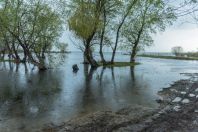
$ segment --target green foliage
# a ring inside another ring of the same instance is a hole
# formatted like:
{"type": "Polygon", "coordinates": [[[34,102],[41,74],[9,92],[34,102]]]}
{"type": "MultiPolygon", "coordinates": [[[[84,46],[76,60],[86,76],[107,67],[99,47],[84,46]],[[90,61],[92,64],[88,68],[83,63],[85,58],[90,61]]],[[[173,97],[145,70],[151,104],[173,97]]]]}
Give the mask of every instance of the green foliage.
{"type": "Polygon", "coordinates": [[[69,25],[69,29],[73,31],[79,37],[84,40],[88,39],[99,27],[101,23],[100,17],[100,13],[97,8],[99,8],[96,2],[94,1],[76,0],[72,3],[72,7],[71,10],[75,10],[71,13],[71,15],[69,18],[69,22],[68,20],[69,25]]]}
{"type": "Polygon", "coordinates": [[[171,24],[176,18],[173,11],[174,10],[169,7],[167,7],[163,1],[164,0],[140,0],[137,4],[132,14],[128,17],[127,21],[124,26],[122,32],[122,34],[124,42],[121,46],[122,49],[127,49],[131,51],[137,46],[136,51],[143,50],[146,46],[151,46],[153,42],[152,35],[152,34],[157,32],[158,31],[164,31],[167,26],[171,24]]]}
{"type": "Polygon", "coordinates": [[[118,9],[123,2],[122,2],[119,0],[93,0],[95,1],[87,0],[75,0],[71,2],[69,6],[69,16],[68,21],[69,29],[74,32],[76,36],[77,36],[84,41],[85,40],[87,39],[95,33],[100,33],[100,32],[104,25],[104,21],[106,26],[109,22],[110,21],[115,18],[116,14],[117,12],[118,14],[118,9]],[[108,20],[104,20],[104,14],[105,12],[106,18],[108,20]]]}
{"type": "Polygon", "coordinates": [[[43,53],[44,54],[46,50],[51,50],[55,43],[58,39],[61,33],[62,27],[62,21],[59,13],[57,12],[44,0],[43,1],[37,0],[31,1],[33,0],[5,0],[2,5],[2,7],[0,10],[0,29],[1,31],[0,36],[0,40],[4,40],[8,43],[13,45],[11,45],[11,49],[13,49],[14,45],[20,45],[20,48],[24,50],[24,52],[28,53],[28,58],[32,60],[29,61],[40,62],[41,57],[43,53]],[[33,55],[35,54],[36,56],[33,55]]]}
{"type": "Polygon", "coordinates": [[[67,51],[68,44],[64,43],[58,43],[57,46],[56,46],[59,51],[63,53],[67,51]]]}

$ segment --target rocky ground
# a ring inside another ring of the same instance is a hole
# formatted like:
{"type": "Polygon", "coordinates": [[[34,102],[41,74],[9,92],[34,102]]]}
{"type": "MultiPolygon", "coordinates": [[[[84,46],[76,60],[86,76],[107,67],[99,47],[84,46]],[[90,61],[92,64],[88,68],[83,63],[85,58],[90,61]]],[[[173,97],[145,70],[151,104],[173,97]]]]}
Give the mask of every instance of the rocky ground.
{"type": "Polygon", "coordinates": [[[181,80],[175,83],[171,86],[159,92],[162,98],[156,101],[160,104],[159,109],[155,109],[147,108],[140,106],[133,106],[122,109],[116,112],[107,111],[99,112],[92,114],[86,116],[82,118],[74,119],[65,123],[59,125],[55,125],[51,124],[51,125],[45,127],[42,131],[47,132],[89,132],[113,132],[111,131],[120,132],[143,131],[153,132],[182,131],[198,132],[198,74],[186,74],[191,78],[187,80],[181,80]]]}

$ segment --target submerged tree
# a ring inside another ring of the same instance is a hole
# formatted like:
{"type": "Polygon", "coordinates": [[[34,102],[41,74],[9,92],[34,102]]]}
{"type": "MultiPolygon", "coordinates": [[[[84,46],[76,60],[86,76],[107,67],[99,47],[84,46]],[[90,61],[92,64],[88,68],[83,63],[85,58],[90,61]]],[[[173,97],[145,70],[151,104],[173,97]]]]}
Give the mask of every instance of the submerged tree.
{"type": "Polygon", "coordinates": [[[122,48],[127,49],[129,49],[131,54],[130,61],[131,62],[135,62],[135,55],[136,57],[138,51],[144,49],[146,45],[147,46],[150,46],[153,42],[152,37],[152,33],[156,33],[158,31],[156,30],[164,31],[167,25],[171,24],[174,19],[176,18],[172,9],[166,5],[165,4],[162,0],[140,0],[137,5],[135,10],[132,15],[129,16],[125,25],[122,31],[122,34],[124,38],[125,42],[122,46],[122,48]]]}
{"type": "Polygon", "coordinates": [[[93,44],[92,42],[95,35],[97,33],[101,26],[101,18],[100,18],[102,11],[103,4],[103,0],[94,0],[96,1],[88,0],[75,0],[77,1],[73,1],[71,5],[71,10],[74,10],[71,14],[68,21],[69,25],[69,29],[73,31],[76,35],[77,36],[82,40],[84,48],[84,62],[89,64],[94,67],[98,65],[96,61],[93,57],[93,53],[92,48],[93,44]]]}
{"type": "Polygon", "coordinates": [[[118,9],[122,8],[123,2],[119,0],[103,0],[104,4],[103,4],[101,17],[102,23],[101,29],[100,29],[98,37],[99,37],[98,41],[99,45],[99,50],[101,61],[103,64],[107,63],[107,62],[104,57],[103,51],[103,47],[106,45],[107,47],[107,45],[111,45],[112,42],[111,41],[109,37],[107,36],[111,35],[108,33],[111,32],[112,25],[110,24],[112,24],[112,20],[115,19],[117,13],[119,13],[118,9]]]}
{"type": "Polygon", "coordinates": [[[51,49],[58,38],[61,32],[62,22],[59,14],[46,3],[43,3],[46,1],[34,0],[35,1],[27,0],[4,0],[2,6],[0,10],[0,20],[1,38],[4,42],[11,55],[19,62],[24,62],[29,61],[35,65],[41,70],[47,69],[44,61],[45,56],[44,54],[46,51],[51,49]],[[18,54],[19,50],[23,50],[24,56],[22,60],[21,60],[18,54]]]}
{"type": "Polygon", "coordinates": [[[132,0],[126,1],[124,0],[123,3],[123,5],[117,17],[118,21],[119,21],[117,25],[116,23],[116,30],[115,28],[116,32],[115,43],[113,49],[111,60],[111,63],[114,63],[115,56],[119,41],[120,36],[120,32],[128,16],[133,14],[134,8],[135,7],[137,2],[139,1],[137,0],[132,0]],[[120,15],[121,13],[121,17],[120,15]]]}
{"type": "Polygon", "coordinates": [[[108,33],[111,29],[111,22],[109,21],[115,20],[119,12],[118,13],[119,6],[120,8],[123,3],[123,2],[119,0],[90,0],[86,1],[80,0],[75,0],[77,1],[73,1],[71,5],[72,5],[70,9],[76,9],[70,14],[69,21],[69,28],[81,39],[83,43],[83,47],[79,46],[84,50],[84,54],[85,62],[90,64],[93,66],[97,66],[97,64],[92,55],[92,50],[94,46],[95,45],[99,45],[99,51],[102,63],[106,63],[106,61],[103,54],[103,49],[104,45],[109,45],[110,39],[108,36],[108,33]]]}

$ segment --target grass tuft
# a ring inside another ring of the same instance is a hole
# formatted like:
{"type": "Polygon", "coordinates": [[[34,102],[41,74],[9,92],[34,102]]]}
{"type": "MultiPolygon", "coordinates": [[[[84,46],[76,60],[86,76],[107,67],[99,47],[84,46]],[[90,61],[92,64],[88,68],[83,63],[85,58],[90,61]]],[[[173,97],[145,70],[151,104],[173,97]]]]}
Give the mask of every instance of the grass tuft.
{"type": "Polygon", "coordinates": [[[124,67],[133,66],[141,64],[140,63],[134,62],[113,62],[115,63],[108,62],[104,64],[100,62],[98,62],[99,66],[112,67],[124,67]]]}

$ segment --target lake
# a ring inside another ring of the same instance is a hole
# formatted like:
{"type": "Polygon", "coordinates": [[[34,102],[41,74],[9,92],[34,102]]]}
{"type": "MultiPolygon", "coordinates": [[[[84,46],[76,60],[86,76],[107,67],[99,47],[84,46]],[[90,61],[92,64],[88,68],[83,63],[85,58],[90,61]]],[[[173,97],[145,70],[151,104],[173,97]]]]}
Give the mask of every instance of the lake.
{"type": "MultiPolygon", "coordinates": [[[[104,68],[100,67],[96,69],[92,69],[87,65],[81,64],[83,58],[82,53],[74,52],[66,55],[61,64],[55,64],[57,68],[50,69],[44,72],[38,72],[32,65],[28,64],[27,65],[21,64],[17,66],[14,64],[6,62],[4,63],[0,63],[0,130],[4,132],[15,131],[33,131],[38,129],[49,123],[60,123],[69,119],[82,116],[94,112],[102,110],[110,110],[114,111],[130,105],[141,105],[154,108],[158,106],[155,100],[159,98],[157,92],[178,80],[188,78],[180,73],[193,73],[198,72],[198,61],[167,60],[165,59],[137,58],[137,62],[142,63],[134,67],[126,67],[104,68]],[[78,64],[80,70],[76,73],[73,73],[72,68],[72,64],[78,64]]],[[[116,61],[129,61],[129,56],[117,54],[116,61]]],[[[110,59],[110,54],[106,53],[106,57],[110,59]]],[[[94,57],[99,58],[97,54],[94,57]]]]}

